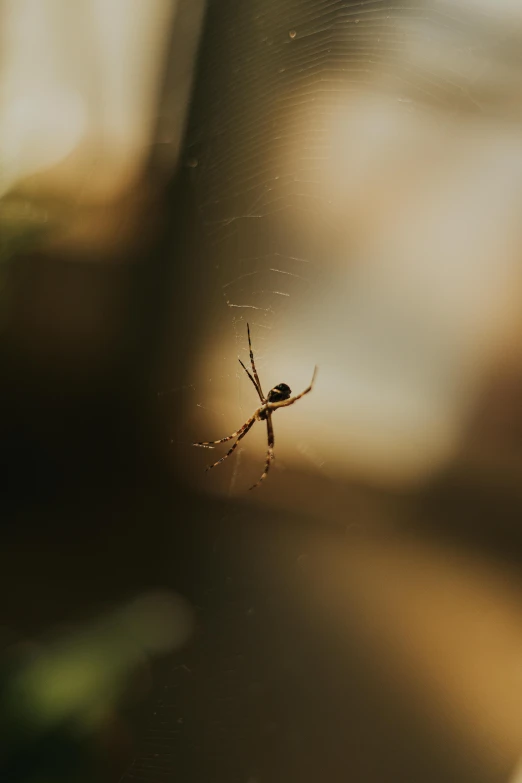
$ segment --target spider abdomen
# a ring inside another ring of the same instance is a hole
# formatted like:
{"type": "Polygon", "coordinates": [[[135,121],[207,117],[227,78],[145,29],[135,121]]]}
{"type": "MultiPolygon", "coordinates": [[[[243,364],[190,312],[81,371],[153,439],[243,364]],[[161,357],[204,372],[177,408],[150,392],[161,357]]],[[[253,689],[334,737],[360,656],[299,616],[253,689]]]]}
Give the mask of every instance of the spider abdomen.
{"type": "MultiPolygon", "coordinates": [[[[291,394],[291,389],[287,384],[281,383],[270,390],[266,398],[266,403],[276,403],[284,401],[290,398],[291,394]]],[[[266,420],[268,415],[268,410],[264,407],[262,407],[256,417],[260,421],[266,420]]]]}
{"type": "Polygon", "coordinates": [[[270,390],[267,396],[267,401],[272,403],[279,402],[289,399],[291,395],[291,390],[289,386],[285,383],[281,383],[276,386],[270,390]]]}

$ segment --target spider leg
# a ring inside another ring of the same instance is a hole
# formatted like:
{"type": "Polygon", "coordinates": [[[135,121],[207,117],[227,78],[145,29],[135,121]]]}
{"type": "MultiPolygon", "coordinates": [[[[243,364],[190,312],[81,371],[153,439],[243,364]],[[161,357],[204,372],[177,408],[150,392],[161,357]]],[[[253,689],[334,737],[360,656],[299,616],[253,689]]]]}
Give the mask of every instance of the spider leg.
{"type": "Polygon", "coordinates": [[[317,373],[318,368],[315,366],[313,376],[309,386],[303,391],[299,394],[286,400],[280,402],[272,403],[268,403],[270,410],[274,410],[281,407],[285,407],[290,405],[294,403],[312,390],[313,386],[317,373]]]}
{"type": "Polygon", "coordinates": [[[264,397],[263,399],[262,393],[259,387],[254,379],[243,363],[241,359],[238,357],[238,359],[241,365],[245,371],[255,387],[258,394],[260,398],[261,402],[264,402],[264,397]]]}
{"type": "Polygon", "coordinates": [[[260,381],[257,372],[256,368],[252,349],[250,331],[249,325],[247,322],[247,328],[249,347],[250,356],[252,369],[254,377],[257,383],[261,399],[265,399],[262,390],[260,381]]]}
{"type": "Polygon", "coordinates": [[[193,443],[194,446],[212,449],[216,445],[221,443],[226,442],[238,436],[242,437],[243,434],[246,429],[251,427],[255,420],[255,414],[244,423],[238,430],[230,435],[218,440],[209,442],[201,442],[193,443]]]}
{"type": "Polygon", "coordinates": [[[206,468],[207,471],[218,465],[223,462],[226,458],[230,456],[236,448],[241,439],[247,434],[255,422],[255,417],[241,430],[239,435],[237,439],[227,453],[221,458],[211,465],[206,468]]]}
{"type": "Polygon", "coordinates": [[[264,472],[263,473],[260,478],[250,489],[253,489],[260,485],[261,483],[266,477],[269,471],[271,463],[274,457],[274,434],[271,416],[271,412],[267,411],[267,428],[268,448],[264,472]]]}

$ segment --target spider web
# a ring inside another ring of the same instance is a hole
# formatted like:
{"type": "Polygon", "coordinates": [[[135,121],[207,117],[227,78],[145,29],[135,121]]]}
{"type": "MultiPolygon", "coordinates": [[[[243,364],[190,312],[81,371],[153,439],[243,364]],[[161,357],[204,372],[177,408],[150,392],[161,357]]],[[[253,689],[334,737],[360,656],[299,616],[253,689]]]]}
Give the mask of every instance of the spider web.
{"type": "MultiPolygon", "coordinates": [[[[361,225],[370,237],[377,221],[385,217],[399,171],[391,172],[380,204],[366,184],[383,176],[396,152],[381,141],[390,132],[400,134],[402,118],[446,116],[486,114],[491,108],[491,96],[501,87],[491,63],[517,58],[505,20],[495,16],[489,3],[457,3],[440,0],[381,0],[267,3],[257,0],[248,4],[210,2],[185,159],[191,178],[204,238],[207,280],[200,283],[215,340],[201,343],[207,376],[191,377],[197,389],[191,404],[221,418],[198,421],[196,439],[221,437],[221,419],[233,421],[233,431],[251,412],[253,396],[235,358],[247,359],[246,322],[251,324],[257,365],[264,387],[287,381],[293,390],[306,387],[315,362],[323,368],[335,363],[339,340],[332,331],[329,356],[319,332],[334,318],[326,303],[330,299],[339,317],[339,306],[350,307],[352,265],[361,260],[361,225]],[[235,393],[226,384],[226,378],[236,378],[235,393]],[[217,383],[224,387],[216,401],[217,383]],[[235,411],[226,407],[233,398],[235,411]]],[[[325,461],[317,454],[316,465],[325,461]]]]}
{"type": "MultiPolygon", "coordinates": [[[[329,356],[324,344],[319,358],[314,349],[314,336],[335,313],[336,318],[349,301],[351,260],[361,249],[352,247],[350,237],[365,219],[370,227],[385,217],[390,191],[378,205],[363,202],[365,180],[387,164],[385,154],[375,163],[365,134],[379,135],[370,110],[352,117],[352,130],[331,141],[338,113],[353,98],[355,107],[368,108],[360,96],[374,95],[394,112],[386,116],[440,111],[447,115],[486,115],[502,97],[501,71],[519,60],[509,32],[508,6],[500,16],[500,3],[408,0],[363,0],[357,3],[338,0],[258,0],[222,3],[215,0],[209,3],[200,69],[185,163],[190,169],[208,253],[212,331],[221,333],[237,352],[246,351],[246,320],[252,325],[257,363],[265,393],[268,387],[263,372],[269,359],[279,366],[278,352],[287,357],[300,349],[303,366],[335,366],[338,342],[329,356]],[[344,144],[351,155],[350,181],[344,181],[345,165],[335,179],[337,155],[344,144]],[[326,297],[330,303],[330,314],[318,305],[326,297]],[[291,333],[291,323],[297,323],[295,340],[291,333]],[[491,65],[501,60],[500,71],[491,65]]],[[[161,781],[175,774],[178,751],[185,753],[181,708],[167,697],[162,702],[146,739],[145,753],[136,760],[121,780],[161,781]]],[[[244,689],[249,676],[238,662],[238,650],[221,650],[222,675],[214,678],[223,691],[205,700],[209,724],[220,726],[219,746],[212,747],[216,757],[236,758],[239,731],[233,730],[242,706],[235,707],[226,678],[235,679],[231,688],[244,689]]],[[[207,387],[196,385],[198,411],[210,398],[210,381],[223,382],[224,361],[237,365],[233,350],[218,353],[220,372],[211,371],[207,387]]],[[[237,780],[258,780],[254,766],[237,773],[237,780]]],[[[231,487],[241,467],[241,451],[235,453],[231,487]]],[[[211,404],[214,415],[223,416],[221,404],[211,404]]],[[[251,412],[241,397],[245,417],[251,412]]]]}

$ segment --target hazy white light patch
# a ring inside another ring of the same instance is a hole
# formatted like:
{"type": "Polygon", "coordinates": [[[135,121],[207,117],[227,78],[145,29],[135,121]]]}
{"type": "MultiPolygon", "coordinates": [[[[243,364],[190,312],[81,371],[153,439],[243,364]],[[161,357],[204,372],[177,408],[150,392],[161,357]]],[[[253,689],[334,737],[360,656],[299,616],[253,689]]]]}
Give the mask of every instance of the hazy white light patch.
{"type": "MultiPolygon", "coordinates": [[[[364,219],[358,224],[347,223],[346,252],[333,261],[338,267],[336,284],[324,293],[324,305],[315,303],[313,324],[303,324],[302,340],[310,347],[317,343],[317,324],[321,324],[321,376],[315,396],[322,410],[321,420],[332,461],[383,479],[414,480],[426,476],[454,454],[481,388],[480,380],[517,322],[522,283],[519,255],[522,239],[519,216],[522,210],[522,145],[515,127],[486,119],[439,118],[435,111],[411,113],[396,109],[388,97],[362,97],[339,115],[335,133],[338,192],[342,203],[359,208],[364,219]],[[350,140],[359,138],[357,159],[350,140]]],[[[315,420],[306,426],[316,430],[315,420]]]]}
{"type": "Polygon", "coordinates": [[[29,94],[19,96],[10,101],[3,107],[0,140],[0,196],[7,191],[18,180],[49,168],[67,157],[79,145],[86,128],[86,107],[79,94],[75,91],[50,87],[46,90],[40,89],[29,94]]]}
{"type": "Polygon", "coordinates": [[[62,0],[13,0],[0,4],[0,31],[2,51],[2,69],[0,76],[0,196],[30,175],[49,170],[45,177],[46,191],[81,191],[83,200],[107,200],[122,193],[137,174],[146,154],[154,121],[163,59],[171,22],[178,3],[167,0],[113,0],[67,3],[62,0]]]}
{"type": "MultiPolygon", "coordinates": [[[[510,22],[522,21],[522,6],[519,0],[452,0],[453,4],[458,8],[471,13],[485,13],[489,14],[495,19],[499,21],[510,22]]],[[[433,0],[427,0],[429,5],[433,6],[433,0]]]]}

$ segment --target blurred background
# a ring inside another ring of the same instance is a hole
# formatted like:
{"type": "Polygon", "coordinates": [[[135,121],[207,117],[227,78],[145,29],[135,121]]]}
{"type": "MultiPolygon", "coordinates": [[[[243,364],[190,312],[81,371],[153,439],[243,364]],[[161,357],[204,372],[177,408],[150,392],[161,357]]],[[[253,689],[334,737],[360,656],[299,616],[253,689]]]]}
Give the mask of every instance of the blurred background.
{"type": "Polygon", "coordinates": [[[522,403],[522,8],[512,0],[95,0],[0,0],[0,341],[1,449],[0,778],[11,783],[80,783],[181,780],[238,783],[338,781],[520,782],[522,778],[522,403]],[[263,486],[247,492],[263,471],[267,442],[263,423],[257,423],[230,459],[208,474],[204,468],[227,451],[194,449],[193,442],[218,439],[238,429],[258,405],[255,391],[236,359],[248,362],[247,321],[264,391],[284,381],[296,394],[308,385],[315,364],[320,368],[313,392],[275,416],[275,462],[263,486]]]}

